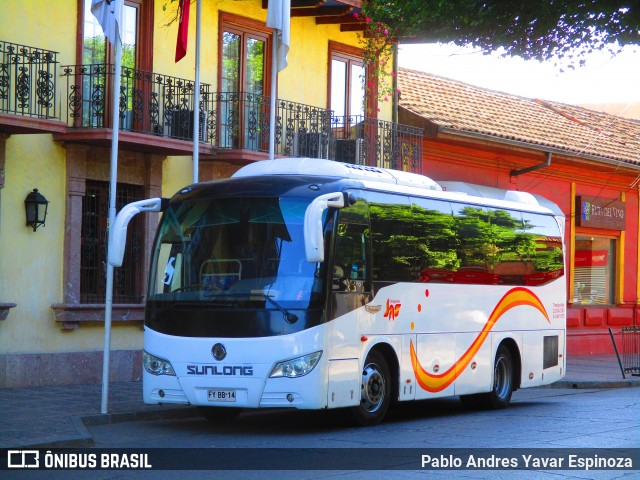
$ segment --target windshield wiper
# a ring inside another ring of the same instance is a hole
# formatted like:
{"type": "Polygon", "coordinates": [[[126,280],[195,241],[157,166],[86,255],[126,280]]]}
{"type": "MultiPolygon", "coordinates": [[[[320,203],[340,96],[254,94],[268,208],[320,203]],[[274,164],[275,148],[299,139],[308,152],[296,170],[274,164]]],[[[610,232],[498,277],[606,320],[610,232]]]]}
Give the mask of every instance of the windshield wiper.
{"type": "Polygon", "coordinates": [[[284,308],[278,303],[269,295],[263,293],[262,296],[268,301],[279,311],[283,314],[287,322],[293,324],[298,320],[298,316],[290,312],[284,308]]]}

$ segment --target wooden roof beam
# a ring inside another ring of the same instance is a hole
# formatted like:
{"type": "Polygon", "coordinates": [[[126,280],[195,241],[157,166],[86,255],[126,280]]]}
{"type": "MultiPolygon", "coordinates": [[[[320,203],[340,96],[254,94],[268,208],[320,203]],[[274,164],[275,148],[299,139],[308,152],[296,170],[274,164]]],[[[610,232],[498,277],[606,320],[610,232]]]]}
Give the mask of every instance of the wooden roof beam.
{"type": "Polygon", "coordinates": [[[312,16],[319,17],[340,16],[347,15],[353,11],[353,7],[343,6],[344,7],[339,7],[330,7],[308,8],[292,10],[290,15],[293,17],[303,17],[312,16]]]}
{"type": "MultiPolygon", "coordinates": [[[[305,8],[320,7],[325,4],[328,0],[291,0],[290,5],[292,10],[299,8],[305,8]]],[[[268,6],[269,0],[262,0],[262,8],[267,10],[268,6]]]]}
{"type": "Polygon", "coordinates": [[[356,18],[351,15],[344,15],[339,17],[333,16],[335,17],[322,17],[316,18],[316,24],[365,24],[361,20],[356,18]]]}
{"type": "Polygon", "coordinates": [[[343,32],[361,32],[365,30],[365,24],[363,23],[359,23],[357,24],[342,24],[340,27],[340,31],[343,32]]]}
{"type": "MultiPolygon", "coordinates": [[[[321,7],[326,4],[328,0],[291,0],[291,9],[302,8],[321,7]]],[[[338,3],[344,6],[353,7],[351,8],[361,9],[363,5],[363,0],[335,0],[335,3],[338,3]]],[[[267,10],[268,6],[269,0],[262,0],[262,8],[267,10]]]]}

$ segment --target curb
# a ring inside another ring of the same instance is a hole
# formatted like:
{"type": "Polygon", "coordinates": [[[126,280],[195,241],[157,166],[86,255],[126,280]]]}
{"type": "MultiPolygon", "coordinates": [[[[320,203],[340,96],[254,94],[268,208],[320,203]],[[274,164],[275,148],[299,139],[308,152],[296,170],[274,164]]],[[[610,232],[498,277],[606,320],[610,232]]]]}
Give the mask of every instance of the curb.
{"type": "Polygon", "coordinates": [[[93,447],[95,443],[93,438],[87,427],[139,421],[151,421],[167,419],[176,419],[197,417],[201,415],[195,407],[187,407],[185,408],[173,408],[162,410],[155,410],[121,413],[92,415],[83,417],[76,416],[70,417],[73,424],[77,432],[77,435],[53,440],[40,443],[29,443],[18,445],[12,445],[12,448],[78,448],[93,447]]]}
{"type": "Polygon", "coordinates": [[[606,389],[619,388],[640,387],[640,380],[629,380],[607,381],[582,381],[562,380],[546,386],[542,388],[558,388],[581,389],[606,389]]]}
{"type": "Polygon", "coordinates": [[[77,436],[57,439],[40,443],[29,443],[11,446],[14,448],[22,449],[27,448],[76,448],[93,447],[94,446],[94,442],[93,438],[80,417],[74,415],[71,420],[77,432],[77,436]]]}
{"type": "Polygon", "coordinates": [[[150,421],[168,419],[175,419],[188,418],[201,416],[196,407],[178,407],[162,410],[152,410],[123,413],[104,414],[87,416],[81,418],[83,427],[98,426],[112,424],[141,421],[150,421]]]}

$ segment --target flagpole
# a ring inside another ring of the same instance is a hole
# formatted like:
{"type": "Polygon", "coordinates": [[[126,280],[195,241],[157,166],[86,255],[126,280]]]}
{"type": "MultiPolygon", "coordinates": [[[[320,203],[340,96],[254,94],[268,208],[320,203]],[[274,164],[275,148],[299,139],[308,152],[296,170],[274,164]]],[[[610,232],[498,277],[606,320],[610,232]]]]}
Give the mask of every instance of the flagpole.
{"type": "Polygon", "coordinates": [[[290,0],[283,0],[273,1],[268,2],[268,8],[266,25],[273,29],[272,42],[271,83],[270,121],[269,136],[269,159],[274,161],[275,155],[276,118],[277,100],[276,96],[278,72],[287,66],[287,53],[289,49],[290,13],[290,0]]]}
{"type": "Polygon", "coordinates": [[[275,155],[275,135],[276,113],[276,95],[277,89],[276,87],[278,71],[277,52],[277,43],[275,30],[272,41],[272,56],[271,77],[270,118],[269,141],[269,159],[274,161],[275,155]]]}
{"type": "MultiPolygon", "coordinates": [[[[116,211],[116,202],[118,143],[120,121],[119,102],[120,98],[121,72],[122,42],[119,34],[116,34],[115,51],[115,63],[113,96],[112,134],[110,176],[108,228],[109,246],[112,233],[112,227],[115,223],[116,211]]],[[[106,264],[105,326],[103,364],[101,413],[106,414],[108,409],[109,372],[111,335],[114,266],[107,262],[106,264]]]]}
{"type": "Polygon", "coordinates": [[[196,45],[195,76],[194,109],[193,156],[193,183],[198,183],[199,179],[199,143],[200,121],[200,56],[201,34],[201,0],[197,0],[196,19],[196,45]]]}

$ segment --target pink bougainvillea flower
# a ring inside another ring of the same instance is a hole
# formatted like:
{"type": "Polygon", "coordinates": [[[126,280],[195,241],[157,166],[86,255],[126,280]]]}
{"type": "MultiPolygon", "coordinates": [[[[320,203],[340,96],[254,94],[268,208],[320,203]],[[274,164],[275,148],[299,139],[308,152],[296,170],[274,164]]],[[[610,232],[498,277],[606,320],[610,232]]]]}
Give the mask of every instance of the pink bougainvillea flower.
{"type": "Polygon", "coordinates": [[[355,12],[357,13],[353,13],[353,17],[357,19],[360,17],[359,13],[355,12]]]}
{"type": "Polygon", "coordinates": [[[369,24],[372,21],[371,18],[367,17],[365,19],[365,23],[369,24]]]}

